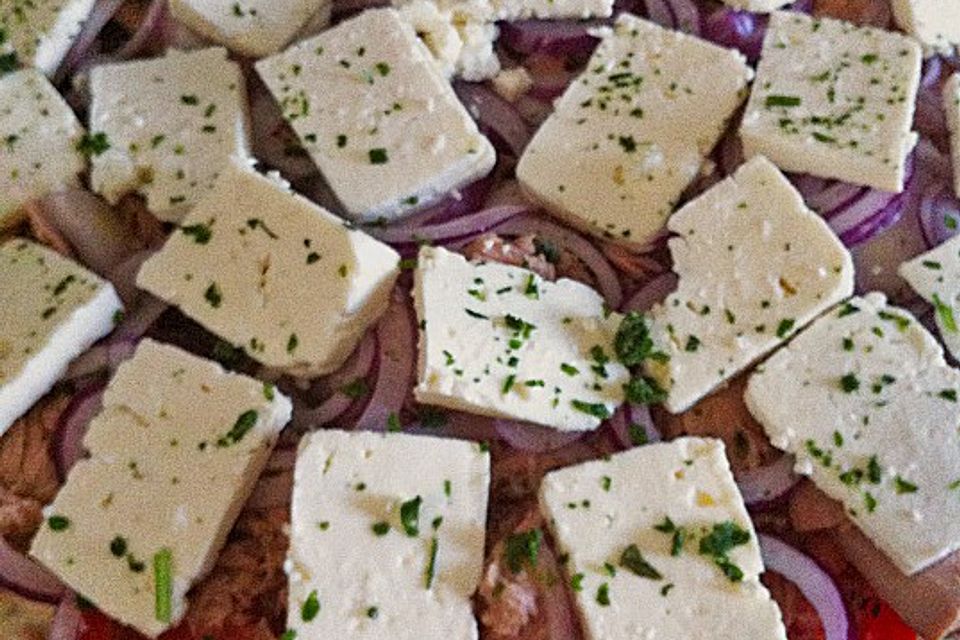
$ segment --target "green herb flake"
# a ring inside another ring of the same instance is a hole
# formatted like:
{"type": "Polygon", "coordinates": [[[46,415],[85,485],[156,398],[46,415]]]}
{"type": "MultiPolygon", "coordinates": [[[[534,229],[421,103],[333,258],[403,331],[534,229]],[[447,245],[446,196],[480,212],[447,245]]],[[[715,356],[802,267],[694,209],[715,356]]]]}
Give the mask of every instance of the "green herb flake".
{"type": "Polygon", "coordinates": [[[627,569],[636,575],[640,577],[652,580],[661,580],[663,577],[661,573],[648,562],[645,559],[639,549],[634,543],[625,548],[620,557],[619,564],[621,567],[627,569]]]}
{"type": "Polygon", "coordinates": [[[312,590],[301,607],[301,619],[305,622],[310,622],[314,620],[319,613],[321,609],[317,590],[312,590]]]}
{"type": "Polygon", "coordinates": [[[419,535],[419,524],[420,510],[423,500],[419,495],[414,498],[403,503],[400,509],[400,515],[401,525],[408,537],[415,537],[419,535]]]}
{"type": "Polygon", "coordinates": [[[155,589],[155,616],[158,621],[168,625],[172,620],[173,583],[173,560],[172,551],[168,548],[163,548],[154,555],[153,562],[155,589]]]}
{"type": "Polygon", "coordinates": [[[536,528],[527,531],[513,534],[507,538],[504,548],[504,556],[507,566],[513,574],[519,574],[525,565],[535,567],[537,563],[540,549],[543,541],[543,532],[536,528]]]}

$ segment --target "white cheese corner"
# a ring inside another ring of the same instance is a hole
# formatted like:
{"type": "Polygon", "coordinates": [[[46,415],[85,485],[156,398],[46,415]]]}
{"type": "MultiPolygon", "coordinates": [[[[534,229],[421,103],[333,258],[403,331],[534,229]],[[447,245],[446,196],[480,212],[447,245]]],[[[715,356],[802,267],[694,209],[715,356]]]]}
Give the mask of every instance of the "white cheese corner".
{"type": "Polygon", "coordinates": [[[0,5],[0,54],[6,55],[13,54],[16,62],[28,67],[34,67],[50,78],[54,75],[79,34],[94,6],[96,0],[7,0],[0,5]]]}
{"type": "Polygon", "coordinates": [[[919,40],[929,55],[942,54],[951,55],[960,42],[960,0],[890,0],[896,24],[906,32],[919,40]]]}
{"type": "Polygon", "coordinates": [[[905,263],[900,266],[899,273],[917,293],[934,306],[934,317],[944,343],[955,359],[960,360],[960,235],[936,248],[905,263]]]}

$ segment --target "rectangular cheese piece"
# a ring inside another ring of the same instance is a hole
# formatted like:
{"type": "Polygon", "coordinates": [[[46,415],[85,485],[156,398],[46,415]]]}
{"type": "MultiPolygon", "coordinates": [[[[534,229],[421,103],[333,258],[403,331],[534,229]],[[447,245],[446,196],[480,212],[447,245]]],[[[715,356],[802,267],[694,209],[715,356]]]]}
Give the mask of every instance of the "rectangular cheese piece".
{"type": "MultiPolygon", "coordinates": [[[[944,106],[948,128],[951,135],[950,142],[952,154],[952,162],[954,170],[954,192],[960,195],[960,73],[951,75],[944,88],[944,106]]],[[[960,220],[955,222],[960,224],[960,220]]]]}
{"type": "Polygon", "coordinates": [[[112,285],[79,265],[41,246],[22,239],[14,239],[0,246],[0,435],[55,385],[66,370],[70,362],[111,331],[122,305],[112,285]]]}
{"type": "Polygon", "coordinates": [[[92,100],[90,123],[91,134],[104,136],[103,145],[93,153],[92,188],[113,203],[129,193],[145,195],[148,209],[161,220],[177,222],[209,190],[232,156],[248,156],[249,150],[245,82],[238,64],[228,60],[226,49],[209,48],[190,52],[169,51],[165,57],[97,66],[90,73],[92,100]]]}
{"type": "Polygon", "coordinates": [[[369,10],[278,55],[258,62],[257,69],[306,149],[351,217],[365,221],[393,218],[429,205],[449,192],[487,175],[495,163],[495,150],[481,133],[413,28],[393,9],[369,10]]]}
{"type": "Polygon", "coordinates": [[[420,325],[419,383],[414,392],[420,402],[488,416],[526,421],[566,431],[593,430],[619,407],[624,398],[623,385],[630,379],[627,369],[614,360],[614,340],[621,316],[606,311],[602,297],[591,288],[571,280],[546,281],[531,271],[498,263],[471,264],[461,255],[424,246],[420,251],[414,294],[420,325]]]}
{"type": "Polygon", "coordinates": [[[291,41],[301,28],[326,5],[331,3],[327,0],[171,0],[170,8],[172,16],[194,31],[245,56],[260,57],[275,53],[291,41]]]}
{"type": "Polygon", "coordinates": [[[740,132],[747,157],[763,153],[785,171],[801,172],[895,192],[903,190],[906,159],[918,139],[911,129],[923,55],[916,41],[896,33],[793,12],[772,13],[753,90],[744,115],[740,132]]]}
{"type": "Polygon", "coordinates": [[[700,172],[704,159],[724,131],[727,121],[742,102],[752,72],[740,54],[627,14],[620,14],[613,29],[604,38],[582,74],[568,88],[556,105],[556,110],[541,127],[525,151],[516,172],[524,188],[554,214],[575,225],[603,237],[642,245],[659,234],[682,193],[700,172]]]}
{"type": "Polygon", "coordinates": [[[225,372],[219,365],[166,345],[144,339],[131,360],[122,365],[103,396],[103,410],[93,419],[83,443],[92,456],[77,463],[54,502],[47,509],[48,519],[33,541],[30,554],[56,573],[70,587],[112,617],[153,638],[183,618],[187,604],[184,595],[211,567],[271,452],[279,432],[291,416],[291,403],[271,387],[247,377],[225,372]]]}
{"type": "Polygon", "coordinates": [[[78,176],[86,167],[85,157],[76,147],[85,134],[83,128],[71,109],[48,80],[38,70],[23,70],[0,77],[0,228],[16,223],[18,219],[17,210],[23,203],[63,187],[79,186],[78,176]]]}
{"type": "Polygon", "coordinates": [[[177,306],[188,316],[261,363],[295,375],[314,377],[340,368],[367,329],[385,311],[398,273],[399,256],[394,250],[359,231],[348,228],[343,221],[291,190],[277,175],[263,176],[241,160],[228,164],[214,188],[191,212],[161,251],[148,259],[138,275],[138,286],[177,306]]]}
{"type": "Polygon", "coordinates": [[[749,11],[759,13],[770,13],[789,4],[795,0],[722,0],[725,4],[735,9],[749,11]]]}
{"type": "Polygon", "coordinates": [[[900,28],[920,41],[928,52],[950,55],[960,42],[960,0],[891,0],[895,21],[900,28]]]}
{"type": "Polygon", "coordinates": [[[481,578],[490,474],[489,455],[473,442],[413,436],[364,432],[316,431],[302,439],[295,470],[290,549],[286,567],[289,574],[288,628],[296,633],[297,640],[323,640],[348,637],[352,640],[475,640],[479,636],[470,601],[481,578]]]}
{"type": "Polygon", "coordinates": [[[909,575],[928,567],[960,548],[960,435],[960,371],[949,367],[936,340],[908,312],[887,305],[884,295],[873,293],[844,303],[819,320],[769,360],[751,378],[744,398],[750,411],[764,427],[774,446],[797,456],[797,471],[810,476],[819,489],[844,504],[850,517],[903,572],[909,575]]]}
{"type": "Polygon", "coordinates": [[[653,337],[656,348],[670,358],[665,362],[649,361],[648,371],[668,393],[666,407],[674,413],[685,411],[717,387],[784,342],[823,311],[854,293],[854,267],[850,254],[821,217],[806,207],[800,194],[768,160],[758,156],[680,210],[669,220],[669,230],[677,235],[668,241],[679,282],[677,291],[652,310],[653,337]]]}
{"type": "Polygon", "coordinates": [[[917,293],[934,306],[934,317],[944,343],[955,359],[960,360],[960,235],[954,238],[936,248],[905,263],[900,266],[899,273],[917,293]]]}
{"type": "Polygon", "coordinates": [[[35,67],[44,74],[52,77],[74,42],[95,4],[95,0],[5,0],[0,6],[0,60],[8,66],[12,63],[35,67]]]}
{"type": "Polygon", "coordinates": [[[587,640],[633,640],[637,638],[739,640],[787,640],[779,609],[759,579],[764,570],[757,537],[731,472],[721,440],[681,438],[668,443],[645,446],[598,461],[594,461],[547,474],[540,491],[540,507],[550,523],[560,551],[570,556],[566,568],[574,585],[575,597],[587,640]],[[724,537],[737,542],[730,548],[715,543],[724,537]]]}

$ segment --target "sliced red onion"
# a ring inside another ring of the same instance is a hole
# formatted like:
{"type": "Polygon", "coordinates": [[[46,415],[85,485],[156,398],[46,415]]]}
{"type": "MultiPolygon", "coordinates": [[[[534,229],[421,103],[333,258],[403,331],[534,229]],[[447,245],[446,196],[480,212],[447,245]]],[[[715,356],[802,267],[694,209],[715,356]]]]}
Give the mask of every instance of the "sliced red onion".
{"type": "Polygon", "coordinates": [[[162,42],[166,27],[166,23],[170,20],[168,6],[168,0],[150,0],[150,4],[137,30],[119,51],[115,53],[113,57],[119,60],[127,60],[142,54],[158,42],[162,42]]]}
{"type": "Polygon", "coordinates": [[[67,592],[62,598],[54,616],[48,635],[48,640],[77,640],[84,629],[83,615],[76,603],[77,596],[71,592],[67,592]]]}
{"type": "Polygon", "coordinates": [[[332,390],[338,390],[356,380],[367,377],[373,365],[377,349],[375,331],[368,331],[346,363],[341,369],[328,377],[324,382],[324,386],[332,390]]]}
{"type": "Polygon", "coordinates": [[[136,284],[136,278],[144,262],[155,254],[155,250],[151,248],[136,252],[116,265],[105,276],[113,285],[125,306],[132,307],[143,294],[136,284]]]}
{"type": "Polygon", "coordinates": [[[515,52],[527,55],[538,53],[565,56],[589,56],[600,40],[590,32],[605,23],[598,21],[583,21],[561,20],[553,21],[535,20],[508,21],[500,24],[500,36],[499,41],[515,52]]]}
{"type": "Polygon", "coordinates": [[[381,7],[390,5],[390,0],[335,0],[332,11],[334,16],[338,19],[367,9],[381,7]]]}
{"type": "MultiPolygon", "coordinates": [[[[569,588],[570,580],[562,579],[555,581],[545,580],[542,590],[543,598],[539,604],[544,617],[546,629],[546,638],[560,640],[574,640],[582,637],[576,617],[572,594],[569,588]]],[[[538,555],[538,564],[543,570],[544,575],[551,576],[563,576],[563,571],[552,549],[547,545],[541,545],[538,555]]]]}
{"type": "Polygon", "coordinates": [[[842,598],[835,584],[828,574],[811,558],[778,539],[765,534],[758,534],[761,551],[766,569],[780,575],[795,585],[819,615],[824,631],[824,640],[848,640],[849,626],[849,617],[842,598]]]}
{"type": "Polygon", "coordinates": [[[419,424],[404,428],[405,433],[420,435],[469,440],[479,442],[494,440],[499,436],[495,420],[491,418],[463,412],[450,411],[444,413],[444,423],[440,426],[426,426],[419,424]]]}
{"type": "Polygon", "coordinates": [[[166,302],[149,295],[142,295],[138,300],[138,306],[125,314],[124,318],[115,330],[111,340],[120,341],[136,341],[143,337],[157,321],[170,307],[166,302]]]}
{"type": "Polygon", "coordinates": [[[265,475],[260,478],[245,506],[249,510],[264,510],[289,506],[292,498],[294,474],[292,468],[284,472],[273,475],[265,475]]]}
{"type": "Polygon", "coordinates": [[[297,455],[297,449],[294,447],[282,447],[278,446],[272,453],[268,461],[264,470],[264,474],[274,474],[292,470],[295,466],[297,455]]]}
{"type": "Polygon", "coordinates": [[[513,448],[529,453],[544,453],[561,448],[584,437],[587,432],[573,431],[563,431],[529,423],[510,420],[496,420],[495,425],[497,434],[513,448]]]}
{"type": "Polygon", "coordinates": [[[520,158],[532,136],[531,130],[520,114],[516,107],[486,86],[474,83],[456,82],[454,87],[459,97],[476,120],[484,133],[490,136],[500,149],[512,154],[516,158],[520,158]]]}
{"type": "Polygon", "coordinates": [[[622,448],[627,449],[638,446],[637,438],[639,434],[635,434],[635,430],[641,429],[644,442],[649,443],[660,442],[661,436],[654,425],[649,406],[635,405],[630,404],[616,414],[609,422],[618,443],[622,448]]]}
{"type": "Polygon", "coordinates": [[[671,293],[677,289],[679,278],[674,272],[667,272],[655,278],[647,283],[632,296],[623,306],[623,312],[637,311],[642,312],[649,311],[654,305],[663,301],[671,293]]]}
{"type": "Polygon", "coordinates": [[[357,421],[357,428],[375,431],[385,431],[391,416],[398,416],[413,386],[416,339],[408,294],[404,292],[393,303],[378,325],[377,330],[379,368],[374,388],[367,406],[357,421]]]}
{"type": "Polygon", "coordinates": [[[123,339],[101,342],[80,356],[72,362],[64,376],[64,380],[76,380],[84,377],[109,371],[114,372],[120,364],[130,358],[136,350],[137,342],[133,340],[123,339]]]}
{"type": "Polygon", "coordinates": [[[960,200],[953,196],[952,189],[946,182],[933,186],[922,195],[920,206],[919,217],[924,238],[929,248],[934,248],[946,242],[956,236],[960,231],[960,200]]]}
{"type": "Polygon", "coordinates": [[[319,170],[308,154],[299,143],[297,136],[284,117],[279,105],[259,78],[251,79],[249,84],[251,128],[255,157],[281,172],[287,180],[300,180],[318,174],[319,170]]]}
{"type": "Polygon", "coordinates": [[[124,0],[97,0],[87,18],[82,24],[81,30],[74,40],[73,44],[56,73],[54,79],[55,84],[58,84],[79,68],[83,61],[88,58],[94,45],[102,30],[113,17],[124,0]]]}
{"type": "Polygon", "coordinates": [[[703,37],[719,45],[729,48],[737,49],[747,57],[749,61],[755,62],[759,59],[765,34],[767,21],[765,17],[749,12],[723,7],[712,12],[704,18],[702,33],[703,37]]]}
{"type": "Polygon", "coordinates": [[[25,597],[50,603],[56,603],[64,596],[65,588],[58,578],[42,566],[15,549],[0,535],[0,583],[25,597]]]}
{"type": "Polygon", "coordinates": [[[562,95],[568,86],[576,76],[575,72],[569,71],[566,67],[566,61],[562,58],[539,53],[535,53],[527,58],[524,64],[531,76],[533,84],[528,93],[532,96],[545,100],[552,100],[562,95]]]}
{"type": "Polygon", "coordinates": [[[651,21],[669,29],[673,29],[677,27],[674,15],[667,0],[644,0],[644,4],[646,8],[646,17],[651,21]]]}
{"type": "Polygon", "coordinates": [[[724,176],[730,176],[744,163],[745,157],[742,143],[738,134],[734,131],[729,131],[721,140],[718,144],[715,153],[720,170],[724,176]]]}
{"type": "Polygon", "coordinates": [[[422,241],[435,242],[449,241],[467,236],[472,237],[488,231],[507,220],[529,210],[529,206],[508,205],[486,209],[439,224],[417,227],[409,227],[402,223],[395,226],[382,228],[372,227],[367,229],[368,233],[382,241],[393,244],[417,244],[422,241]]]}
{"type": "Polygon", "coordinates": [[[843,182],[824,181],[824,186],[819,192],[805,195],[806,205],[825,218],[830,219],[836,215],[858,198],[870,190],[861,186],[843,182]]]}
{"type": "Polygon", "coordinates": [[[354,401],[343,393],[337,392],[315,408],[309,409],[301,409],[301,405],[295,402],[291,424],[293,428],[299,431],[308,431],[323,425],[331,423],[341,416],[352,406],[354,401]]]}
{"type": "Polygon", "coordinates": [[[776,461],[766,466],[741,472],[736,474],[737,482],[746,505],[755,505],[775,500],[788,492],[799,482],[800,478],[794,471],[794,458],[790,455],[783,455],[776,461]]]}
{"type": "Polygon", "coordinates": [[[667,0],[670,9],[673,15],[674,24],[676,29],[683,32],[696,35],[700,35],[701,25],[701,19],[700,10],[694,0],[667,0]]]}
{"type": "Polygon", "coordinates": [[[56,437],[55,459],[61,479],[65,479],[76,462],[84,455],[83,440],[90,422],[101,411],[104,388],[100,386],[93,386],[77,393],[61,416],[56,437]]]}

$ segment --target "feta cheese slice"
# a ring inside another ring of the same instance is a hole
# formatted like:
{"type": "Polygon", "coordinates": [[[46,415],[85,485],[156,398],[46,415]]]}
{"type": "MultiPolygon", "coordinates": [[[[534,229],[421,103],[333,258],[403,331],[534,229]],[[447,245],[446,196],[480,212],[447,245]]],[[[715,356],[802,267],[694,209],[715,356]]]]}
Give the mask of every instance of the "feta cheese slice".
{"type": "Polygon", "coordinates": [[[470,601],[482,573],[489,479],[489,455],[474,443],[408,435],[361,432],[317,431],[302,439],[295,470],[290,549],[286,566],[289,574],[288,626],[299,640],[322,640],[348,636],[354,640],[415,640],[475,639],[479,636],[470,601]]]}
{"type": "Polygon", "coordinates": [[[918,139],[911,129],[922,59],[920,47],[914,40],[900,34],[825,18],[815,18],[795,12],[775,12],[771,16],[752,93],[739,131],[748,157],[762,153],[786,171],[802,172],[895,192],[903,190],[906,159],[918,139]]]}
{"type": "Polygon", "coordinates": [[[934,305],[935,317],[943,342],[956,359],[960,360],[960,300],[960,235],[936,248],[905,263],[900,266],[899,273],[919,295],[934,305]]]}
{"type": "Polygon", "coordinates": [[[567,431],[595,430],[623,401],[623,386],[629,379],[629,372],[614,360],[613,343],[621,317],[605,310],[602,297],[591,288],[571,280],[546,281],[531,271],[498,263],[471,264],[462,256],[440,248],[423,247],[415,275],[414,299],[420,321],[419,382],[414,392],[420,402],[488,416],[522,420],[567,431]]]}
{"type": "Polygon", "coordinates": [[[575,586],[575,598],[587,640],[631,640],[637,638],[689,638],[786,640],[786,635],[778,607],[760,581],[763,566],[756,534],[730,469],[721,440],[681,438],[671,442],[640,447],[604,460],[590,462],[546,474],[540,492],[540,505],[551,526],[561,552],[570,555],[566,568],[575,586]],[[729,545],[716,544],[722,536],[737,543],[729,545]]]}
{"type": "Polygon", "coordinates": [[[749,11],[759,13],[770,13],[787,5],[795,0],[722,0],[725,4],[735,9],[749,11]]]}
{"type": "Polygon", "coordinates": [[[30,553],[74,589],[112,617],[153,638],[182,619],[187,605],[185,596],[191,586],[212,568],[216,557],[269,456],[280,430],[290,420],[291,402],[270,386],[246,377],[225,372],[219,365],[167,345],[144,339],[131,359],[122,365],[104,393],[102,411],[92,422],[83,442],[91,457],[77,463],[54,502],[47,509],[47,522],[34,539],[30,553]]]}
{"type": "Polygon", "coordinates": [[[493,167],[496,151],[481,133],[412,27],[393,9],[370,10],[256,65],[257,69],[306,149],[351,217],[365,221],[394,218],[428,205],[449,192],[486,175],[493,167]]]}
{"type": "Polygon", "coordinates": [[[750,411],[764,427],[774,446],[797,456],[797,471],[809,476],[822,491],[843,504],[855,523],[907,576],[919,572],[960,548],[960,500],[956,499],[960,478],[960,371],[947,366],[939,343],[907,312],[888,305],[883,294],[873,293],[844,303],[819,320],[771,358],[751,377],[744,397],[750,411]]]}
{"type": "Polygon", "coordinates": [[[161,251],[146,261],[137,277],[137,285],[174,305],[215,334],[262,363],[295,375],[312,377],[334,371],[344,363],[366,330],[386,309],[398,271],[399,256],[393,249],[346,225],[333,215],[294,192],[277,176],[264,176],[239,160],[226,166],[213,191],[198,203],[161,251]]]}
{"type": "Polygon", "coordinates": [[[685,411],[706,395],[790,338],[794,333],[830,307],[854,293],[854,268],[851,256],[823,219],[806,207],[800,194],[768,160],[759,156],[739,168],[737,172],[682,208],[669,221],[669,230],[678,235],[668,241],[679,282],[678,289],[652,310],[652,336],[657,349],[669,357],[666,362],[649,361],[648,372],[668,394],[665,406],[674,413],[685,411]]]}
{"type": "Polygon", "coordinates": [[[49,81],[38,70],[23,70],[0,77],[0,228],[19,222],[18,208],[24,203],[34,198],[41,197],[62,187],[79,186],[78,174],[86,169],[85,157],[76,149],[85,132],[71,109],[49,81]]]}
{"type": "Polygon", "coordinates": [[[691,183],[734,112],[741,103],[752,72],[740,54],[627,14],[621,14],[588,63],[586,71],[572,83],[556,104],[556,110],[539,129],[520,160],[516,175],[526,190],[552,212],[572,224],[611,239],[643,245],[659,233],[685,188],[691,183]]]}
{"type": "Polygon", "coordinates": [[[0,246],[0,435],[55,385],[66,370],[70,362],[111,331],[122,305],[112,285],[75,263],[46,248],[23,239],[13,239],[0,246]]]}
{"type": "Polygon", "coordinates": [[[613,0],[490,0],[497,20],[512,21],[531,19],[586,19],[596,17],[609,17],[613,14],[614,6],[613,0]]]}
{"type": "Polygon", "coordinates": [[[254,57],[261,57],[275,53],[291,41],[301,28],[326,5],[331,4],[328,0],[171,0],[170,10],[173,16],[192,30],[243,55],[254,57]]]}
{"type": "Polygon", "coordinates": [[[960,0],[891,0],[895,21],[900,28],[920,41],[928,52],[950,55],[960,42],[960,0]]]}
{"type": "Polygon", "coordinates": [[[52,77],[76,39],[93,8],[95,0],[8,0],[0,4],[0,60],[35,67],[44,74],[52,77]]]}
{"type": "Polygon", "coordinates": [[[146,197],[148,209],[161,220],[177,222],[209,190],[232,156],[246,157],[249,153],[245,84],[239,65],[228,60],[226,49],[210,48],[190,52],[168,51],[165,57],[97,66],[90,73],[91,102],[90,131],[103,135],[109,148],[92,156],[92,188],[113,204],[129,193],[138,193],[146,197]]]}
{"type": "Polygon", "coordinates": [[[949,131],[951,135],[950,142],[952,153],[952,162],[954,169],[954,189],[956,194],[960,194],[960,72],[950,77],[944,87],[944,107],[949,131]]]}

